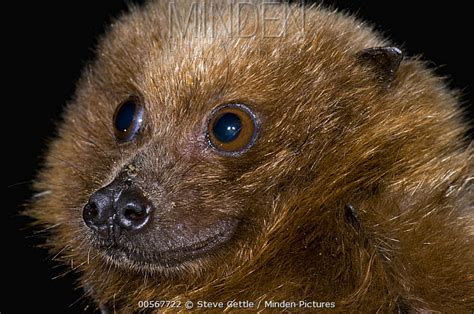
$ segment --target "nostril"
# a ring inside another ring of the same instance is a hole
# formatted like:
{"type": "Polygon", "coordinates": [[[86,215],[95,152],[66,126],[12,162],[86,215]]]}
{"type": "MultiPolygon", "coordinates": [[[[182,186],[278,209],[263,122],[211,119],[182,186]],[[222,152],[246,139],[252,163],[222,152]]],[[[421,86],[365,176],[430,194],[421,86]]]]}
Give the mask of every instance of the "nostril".
{"type": "Polygon", "coordinates": [[[122,227],[129,230],[138,230],[142,228],[146,225],[149,220],[151,212],[151,208],[148,204],[137,201],[138,202],[132,202],[128,203],[123,207],[119,211],[119,222],[122,227]]]}
{"type": "Polygon", "coordinates": [[[140,221],[144,219],[146,215],[146,210],[140,208],[128,207],[127,207],[124,212],[124,215],[126,219],[133,221],[140,221]]]}

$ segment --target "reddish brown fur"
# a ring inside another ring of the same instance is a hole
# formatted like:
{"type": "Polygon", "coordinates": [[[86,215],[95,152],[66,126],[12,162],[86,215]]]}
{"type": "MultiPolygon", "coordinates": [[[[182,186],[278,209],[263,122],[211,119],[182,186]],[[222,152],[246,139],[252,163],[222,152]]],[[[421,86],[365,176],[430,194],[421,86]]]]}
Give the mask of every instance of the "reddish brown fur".
{"type": "MultiPolygon", "coordinates": [[[[335,301],[337,310],[391,311],[401,309],[465,312],[474,310],[473,148],[463,137],[468,127],[462,122],[457,97],[418,59],[404,59],[390,88],[381,87],[372,68],[355,57],[364,48],[387,45],[386,41],[364,24],[347,15],[319,8],[306,8],[304,37],[292,22],[287,36],[263,39],[260,33],[249,39],[227,34],[221,27],[213,38],[192,33],[184,37],[175,31],[169,37],[168,6],[163,2],[152,2],[143,8],[135,9],[115,22],[99,46],[96,61],[85,71],[74,100],[68,106],[56,140],[52,143],[36,187],[38,191],[50,191],[35,201],[29,213],[52,231],[48,243],[52,252],[81,273],[81,284],[98,304],[107,304],[120,311],[137,310],[138,300],[298,300],[335,301]],[[110,260],[88,244],[88,232],[82,221],[81,210],[91,193],[108,183],[132,159],[137,166],[136,178],[151,194],[156,192],[155,180],[163,185],[176,206],[189,210],[190,215],[202,215],[195,227],[216,215],[216,208],[222,207],[225,215],[244,215],[245,222],[226,247],[204,258],[167,270],[110,260]],[[252,150],[238,157],[223,157],[208,149],[202,137],[202,129],[209,113],[216,105],[237,100],[253,106],[262,119],[261,134],[252,150]],[[116,144],[111,121],[116,106],[131,93],[140,95],[146,105],[146,126],[136,143],[116,144]],[[349,202],[357,210],[359,224],[347,221],[346,206],[349,202]],[[194,196],[200,199],[199,214],[193,206],[194,196]]],[[[272,6],[270,13],[280,14],[284,6],[272,6]]],[[[176,7],[186,11],[189,7],[186,1],[176,7]]]]}

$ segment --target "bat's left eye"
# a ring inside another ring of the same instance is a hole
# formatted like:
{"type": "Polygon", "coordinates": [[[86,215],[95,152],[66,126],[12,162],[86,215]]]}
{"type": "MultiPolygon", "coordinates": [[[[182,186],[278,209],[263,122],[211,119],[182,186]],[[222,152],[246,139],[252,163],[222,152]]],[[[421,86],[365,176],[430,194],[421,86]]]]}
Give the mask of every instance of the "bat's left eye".
{"type": "Polygon", "coordinates": [[[125,101],[120,104],[117,108],[114,115],[113,122],[115,134],[118,141],[124,142],[132,140],[135,136],[139,130],[141,126],[143,118],[143,108],[137,98],[131,97],[125,101]]]}
{"type": "Polygon", "coordinates": [[[248,150],[255,142],[258,132],[258,120],[255,114],[246,106],[242,104],[226,104],[215,109],[211,115],[208,124],[207,136],[210,143],[213,147],[221,153],[228,155],[238,155],[248,150]]]}

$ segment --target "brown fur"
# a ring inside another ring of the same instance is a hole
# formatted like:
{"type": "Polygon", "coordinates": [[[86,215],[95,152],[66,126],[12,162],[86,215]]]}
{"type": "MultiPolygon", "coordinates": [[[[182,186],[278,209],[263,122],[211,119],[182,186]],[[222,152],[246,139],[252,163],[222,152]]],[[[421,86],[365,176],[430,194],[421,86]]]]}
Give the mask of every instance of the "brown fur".
{"type": "MultiPolygon", "coordinates": [[[[136,311],[138,300],[207,300],[211,301],[244,300],[308,300],[336,302],[336,310],[374,311],[433,310],[451,312],[465,312],[474,310],[473,148],[463,137],[468,127],[462,122],[457,97],[419,60],[405,58],[389,88],[382,87],[372,68],[355,57],[362,49],[389,44],[369,27],[350,16],[317,7],[305,9],[304,37],[291,22],[286,36],[267,39],[258,34],[247,39],[228,34],[219,22],[214,37],[191,32],[184,37],[174,29],[171,37],[166,2],[151,2],[143,8],[136,8],[115,22],[97,49],[97,60],[87,68],[77,88],[75,99],[68,106],[56,140],[52,142],[36,186],[39,192],[48,191],[35,199],[29,213],[52,232],[47,243],[51,251],[82,274],[80,284],[99,305],[108,305],[118,311],[136,311]],[[222,214],[240,218],[239,228],[226,246],[204,257],[169,269],[114,260],[90,244],[90,234],[83,222],[81,212],[91,193],[110,182],[130,162],[135,166],[135,179],[158,202],[162,201],[157,195],[163,195],[179,209],[173,219],[186,221],[194,229],[222,214]],[[217,105],[235,101],[246,103],[260,115],[262,126],[256,145],[239,157],[220,156],[208,148],[203,138],[203,129],[210,111],[217,105]],[[131,94],[138,94],[144,101],[146,109],[145,126],[136,142],[122,144],[115,142],[111,120],[117,105],[131,94]],[[195,218],[194,226],[183,213],[195,218]]],[[[189,9],[188,1],[175,5],[183,17],[189,9]]],[[[283,15],[284,6],[271,6],[269,13],[283,15]]]]}

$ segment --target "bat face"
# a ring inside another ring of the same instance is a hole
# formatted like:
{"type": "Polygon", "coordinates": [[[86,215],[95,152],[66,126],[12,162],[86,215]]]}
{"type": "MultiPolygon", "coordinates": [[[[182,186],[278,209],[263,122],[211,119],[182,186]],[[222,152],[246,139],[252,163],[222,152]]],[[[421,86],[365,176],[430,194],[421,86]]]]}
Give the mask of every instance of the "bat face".
{"type": "Polygon", "coordinates": [[[163,268],[168,269],[216,252],[232,238],[252,206],[257,206],[241,200],[251,198],[248,190],[239,187],[242,164],[238,160],[256,143],[259,133],[260,121],[256,114],[246,105],[234,102],[224,103],[203,114],[190,125],[180,118],[165,115],[175,116],[183,108],[177,107],[171,110],[161,103],[159,116],[153,120],[151,110],[158,110],[147,106],[141,97],[128,97],[123,103],[119,104],[109,122],[113,127],[118,149],[132,145],[125,153],[127,158],[125,163],[121,163],[112,177],[112,182],[92,193],[82,211],[84,222],[89,229],[92,244],[103,254],[120,264],[147,267],[151,269],[163,268]],[[141,137],[143,142],[139,148],[133,143],[141,137]],[[151,136],[145,132],[146,128],[153,129],[151,136]]]}

